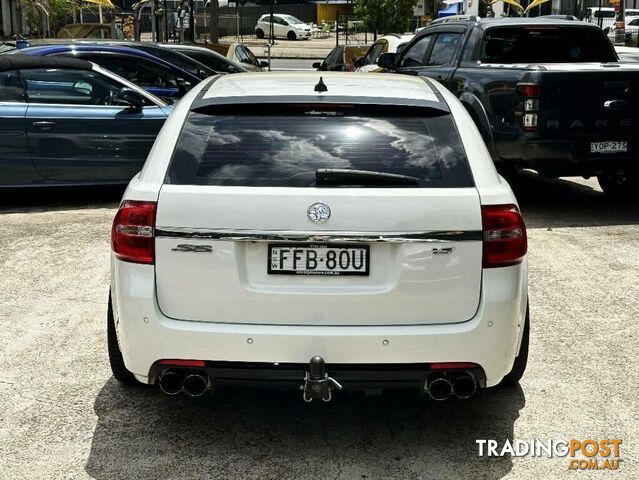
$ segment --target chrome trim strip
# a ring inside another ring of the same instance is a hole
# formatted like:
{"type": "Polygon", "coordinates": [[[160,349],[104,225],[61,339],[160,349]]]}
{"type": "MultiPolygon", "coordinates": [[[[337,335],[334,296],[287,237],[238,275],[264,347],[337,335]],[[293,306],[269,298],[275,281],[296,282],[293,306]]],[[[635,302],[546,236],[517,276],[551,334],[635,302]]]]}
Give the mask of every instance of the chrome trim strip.
{"type": "Polygon", "coordinates": [[[240,230],[223,229],[217,230],[199,229],[180,227],[156,227],[155,233],[157,237],[201,239],[253,242],[262,241],[290,241],[331,243],[336,242],[373,243],[441,242],[464,241],[480,241],[484,238],[481,230],[455,231],[428,231],[406,232],[341,232],[328,231],[318,232],[282,231],[240,230]]]}

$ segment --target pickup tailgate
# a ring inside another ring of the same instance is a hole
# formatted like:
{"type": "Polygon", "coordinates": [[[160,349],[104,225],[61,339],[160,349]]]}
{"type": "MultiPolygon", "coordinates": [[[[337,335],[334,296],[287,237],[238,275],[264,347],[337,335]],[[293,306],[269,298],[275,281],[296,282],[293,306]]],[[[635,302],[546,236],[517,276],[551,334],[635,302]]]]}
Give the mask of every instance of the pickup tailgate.
{"type": "Polygon", "coordinates": [[[617,157],[637,157],[639,146],[636,135],[639,119],[639,69],[631,67],[605,66],[598,64],[548,65],[541,74],[541,88],[539,114],[540,136],[545,139],[570,139],[576,141],[573,154],[577,157],[583,158],[613,155],[617,157]]]}

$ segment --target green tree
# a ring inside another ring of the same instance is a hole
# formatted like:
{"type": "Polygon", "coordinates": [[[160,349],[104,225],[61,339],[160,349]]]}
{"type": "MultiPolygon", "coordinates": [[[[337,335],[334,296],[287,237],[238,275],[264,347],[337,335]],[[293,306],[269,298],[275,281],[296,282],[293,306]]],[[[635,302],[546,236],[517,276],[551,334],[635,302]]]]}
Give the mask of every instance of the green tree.
{"type": "Polygon", "coordinates": [[[31,30],[37,31],[42,35],[48,33],[53,34],[58,27],[65,24],[68,16],[72,14],[75,3],[73,0],[22,0],[21,3],[26,20],[31,30]],[[42,31],[43,25],[43,19],[45,24],[47,15],[50,32],[46,32],[42,31]]]}
{"type": "Polygon", "coordinates": [[[378,33],[403,33],[408,29],[410,20],[414,15],[414,9],[418,0],[358,0],[357,4],[355,8],[355,12],[364,23],[369,30],[373,31],[376,39],[378,33]]]}
{"type": "Polygon", "coordinates": [[[76,3],[72,0],[48,0],[49,8],[50,22],[52,28],[61,26],[66,24],[69,19],[68,17],[72,15],[76,3]]]}

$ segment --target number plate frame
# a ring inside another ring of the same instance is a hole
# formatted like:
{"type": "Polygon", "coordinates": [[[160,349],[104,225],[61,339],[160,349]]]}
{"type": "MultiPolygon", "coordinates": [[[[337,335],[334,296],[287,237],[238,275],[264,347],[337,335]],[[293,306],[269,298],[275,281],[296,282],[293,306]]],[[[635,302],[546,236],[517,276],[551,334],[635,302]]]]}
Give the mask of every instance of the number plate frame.
{"type": "Polygon", "coordinates": [[[294,243],[270,243],[267,245],[268,253],[267,270],[268,274],[287,275],[318,276],[370,276],[370,245],[321,243],[306,244],[294,243]],[[337,250],[350,249],[363,250],[365,253],[364,267],[362,271],[341,271],[327,270],[281,269],[272,269],[273,248],[280,248],[302,249],[306,250],[313,249],[330,249],[337,250]]]}
{"type": "Polygon", "coordinates": [[[627,154],[629,146],[628,141],[624,140],[608,140],[604,141],[590,141],[590,155],[604,155],[627,154]]]}

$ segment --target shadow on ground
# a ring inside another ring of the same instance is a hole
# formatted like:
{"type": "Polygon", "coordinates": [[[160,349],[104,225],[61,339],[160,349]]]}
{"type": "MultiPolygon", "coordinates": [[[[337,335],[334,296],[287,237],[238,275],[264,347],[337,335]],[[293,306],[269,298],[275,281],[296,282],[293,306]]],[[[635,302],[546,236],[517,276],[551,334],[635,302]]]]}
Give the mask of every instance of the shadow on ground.
{"type": "Polygon", "coordinates": [[[531,172],[525,171],[508,179],[521,207],[527,227],[532,228],[584,227],[593,226],[622,225],[632,225],[639,224],[639,192],[637,192],[637,200],[633,202],[615,201],[605,196],[599,189],[595,180],[586,182],[582,180],[578,181],[569,178],[565,179],[548,179],[531,172]]]}
{"type": "Polygon", "coordinates": [[[0,190],[0,213],[32,213],[66,210],[79,210],[99,208],[117,208],[126,187],[120,186],[118,187],[80,187],[58,188],[29,188],[6,190],[0,190]]]}
{"type": "Polygon", "coordinates": [[[440,403],[425,400],[414,392],[389,392],[379,397],[340,394],[329,404],[320,403],[304,404],[300,393],[263,390],[222,390],[215,395],[192,399],[185,397],[169,397],[150,387],[127,389],[111,378],[103,387],[94,404],[98,419],[86,471],[95,479],[135,478],[314,479],[336,478],[353,479],[395,478],[405,480],[420,478],[449,478],[500,479],[512,469],[512,459],[479,457],[475,439],[512,440],[515,420],[526,402],[521,387],[485,391],[470,401],[451,401],[440,403]]]}

